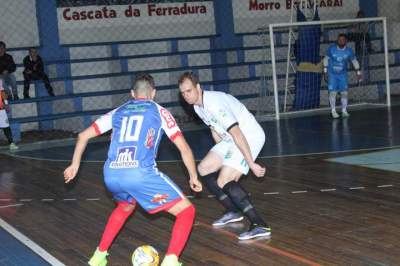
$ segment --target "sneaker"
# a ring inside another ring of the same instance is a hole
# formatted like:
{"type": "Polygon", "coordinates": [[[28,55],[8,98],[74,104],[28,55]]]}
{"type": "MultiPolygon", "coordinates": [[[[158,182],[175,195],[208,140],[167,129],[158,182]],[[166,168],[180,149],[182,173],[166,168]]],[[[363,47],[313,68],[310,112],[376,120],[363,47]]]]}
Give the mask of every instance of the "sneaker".
{"type": "Polygon", "coordinates": [[[179,262],[177,256],[175,255],[166,255],[162,263],[161,262],[161,266],[180,266],[183,264],[179,262]]]}
{"type": "Polygon", "coordinates": [[[238,239],[241,240],[247,240],[252,239],[257,237],[270,236],[271,234],[271,228],[269,227],[262,226],[258,225],[254,224],[256,225],[251,225],[250,230],[239,235],[238,239]]]}
{"type": "Polygon", "coordinates": [[[342,117],[349,117],[350,116],[348,112],[346,111],[348,110],[342,110],[342,117]]]}
{"type": "Polygon", "coordinates": [[[12,151],[19,149],[19,147],[13,142],[9,145],[9,149],[12,151]]]}
{"type": "Polygon", "coordinates": [[[107,264],[107,258],[106,258],[109,254],[105,251],[101,251],[97,248],[95,252],[91,258],[88,263],[91,266],[106,266],[107,264]]]}
{"type": "Polygon", "coordinates": [[[28,94],[24,94],[24,99],[30,99],[31,98],[28,94]]]}
{"type": "Polygon", "coordinates": [[[339,117],[338,112],[337,114],[336,110],[332,110],[331,113],[332,117],[335,119],[339,117]]]}
{"type": "Polygon", "coordinates": [[[54,97],[55,95],[53,91],[49,91],[51,92],[48,92],[49,96],[54,97]]]}
{"type": "Polygon", "coordinates": [[[244,219],[243,215],[240,213],[232,212],[228,212],[223,215],[223,216],[212,223],[213,226],[219,226],[226,225],[226,224],[240,221],[244,219]]]}
{"type": "Polygon", "coordinates": [[[16,100],[19,100],[19,96],[15,94],[13,98],[14,102],[16,100]]]}

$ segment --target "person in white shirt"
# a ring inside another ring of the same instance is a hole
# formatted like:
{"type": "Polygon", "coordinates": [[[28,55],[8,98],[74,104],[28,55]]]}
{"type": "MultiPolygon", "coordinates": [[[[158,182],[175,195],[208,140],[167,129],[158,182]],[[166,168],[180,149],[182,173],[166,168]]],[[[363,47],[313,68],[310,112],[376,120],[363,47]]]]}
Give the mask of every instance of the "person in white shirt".
{"type": "Polygon", "coordinates": [[[7,112],[9,112],[9,107],[6,93],[5,93],[2,80],[0,78],[0,128],[2,128],[9,144],[9,148],[12,152],[13,151],[19,148],[18,147],[14,142],[11,129],[9,123],[8,119],[7,112]]]}
{"type": "Polygon", "coordinates": [[[254,162],[265,143],[265,134],[262,128],[253,116],[241,102],[231,95],[222,92],[202,90],[197,77],[188,72],[181,75],[179,79],[179,86],[181,95],[188,104],[193,105],[196,113],[211,130],[215,145],[197,167],[203,182],[225,208],[226,212],[221,218],[213,222],[213,226],[221,226],[226,224],[243,220],[243,214],[250,220],[251,225],[249,231],[240,234],[239,239],[244,240],[271,235],[271,230],[267,223],[259,216],[250,201],[248,193],[241,187],[238,181],[243,174],[247,174],[250,168],[257,177],[264,177],[266,169],[260,165],[254,162]],[[218,179],[212,174],[218,172],[218,179]]]}

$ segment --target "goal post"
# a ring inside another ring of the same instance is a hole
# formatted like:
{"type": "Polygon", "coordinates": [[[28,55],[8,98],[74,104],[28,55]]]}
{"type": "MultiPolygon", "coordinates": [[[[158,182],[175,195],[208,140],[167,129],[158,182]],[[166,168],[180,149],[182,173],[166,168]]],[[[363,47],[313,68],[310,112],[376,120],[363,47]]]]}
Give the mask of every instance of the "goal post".
{"type": "Polygon", "coordinates": [[[363,77],[362,82],[357,82],[352,67],[348,70],[349,76],[349,106],[377,104],[391,106],[390,89],[389,54],[386,18],[382,17],[366,18],[319,21],[295,22],[270,24],[268,28],[263,29],[265,36],[269,35],[269,44],[266,53],[270,52],[270,69],[262,73],[263,79],[268,81],[271,92],[269,99],[274,101],[274,116],[278,120],[282,113],[288,113],[328,109],[327,85],[322,76],[322,60],[326,53],[327,47],[336,42],[338,33],[344,33],[349,37],[348,46],[352,47],[361,66],[363,77]],[[299,46],[297,42],[302,31],[313,26],[318,26],[322,28],[318,46],[319,52],[319,62],[310,63],[306,62],[299,63],[298,56],[299,52],[294,49],[309,49],[313,47],[307,36],[302,36],[303,43],[299,46]],[[364,29],[362,34],[355,36],[350,31],[355,27],[359,27],[364,29]]]}

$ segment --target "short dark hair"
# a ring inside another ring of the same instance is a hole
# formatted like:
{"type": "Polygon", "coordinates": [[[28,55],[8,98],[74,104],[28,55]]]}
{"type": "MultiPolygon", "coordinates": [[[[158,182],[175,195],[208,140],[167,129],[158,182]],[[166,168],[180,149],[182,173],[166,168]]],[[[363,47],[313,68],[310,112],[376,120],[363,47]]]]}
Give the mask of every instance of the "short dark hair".
{"type": "Polygon", "coordinates": [[[339,33],[338,36],[338,40],[340,37],[344,37],[347,41],[347,37],[346,34],[343,33],[339,33]]]}
{"type": "Polygon", "coordinates": [[[193,85],[196,86],[199,84],[199,78],[191,72],[186,72],[184,73],[180,76],[178,81],[178,85],[180,85],[186,80],[190,80],[193,85]]]}
{"type": "Polygon", "coordinates": [[[6,48],[6,44],[2,41],[0,41],[0,47],[6,48]]]}
{"type": "Polygon", "coordinates": [[[154,79],[150,74],[146,73],[140,73],[142,74],[138,74],[135,78],[134,84],[132,89],[136,91],[141,91],[150,89],[155,89],[155,84],[154,79]]]}

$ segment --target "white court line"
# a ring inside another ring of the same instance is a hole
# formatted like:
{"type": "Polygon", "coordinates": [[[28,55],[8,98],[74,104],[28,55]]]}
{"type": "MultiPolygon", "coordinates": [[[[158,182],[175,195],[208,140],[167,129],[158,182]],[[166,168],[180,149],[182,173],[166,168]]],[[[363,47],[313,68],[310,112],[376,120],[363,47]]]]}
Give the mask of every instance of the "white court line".
{"type": "Polygon", "coordinates": [[[12,199],[0,199],[0,201],[12,201],[12,199]]]}
{"type": "Polygon", "coordinates": [[[0,209],[12,207],[18,207],[24,205],[23,203],[17,203],[19,204],[14,204],[8,205],[0,206],[0,209]]]}
{"type": "Polygon", "coordinates": [[[56,266],[65,266],[65,264],[64,264],[50,254],[30,239],[18,231],[13,227],[2,219],[0,217],[0,225],[3,229],[9,233],[15,238],[21,242],[35,253],[38,255],[51,265],[56,266]]]}
{"type": "Polygon", "coordinates": [[[394,185],[390,184],[386,185],[380,185],[376,187],[381,188],[385,188],[390,187],[394,187],[394,185]]]}
{"type": "MultiPolygon", "coordinates": [[[[375,150],[380,150],[389,149],[400,148],[400,145],[391,145],[393,146],[376,147],[372,148],[354,149],[345,150],[339,151],[333,151],[317,152],[294,154],[273,155],[269,156],[260,156],[256,158],[258,159],[281,158],[289,157],[293,157],[315,155],[319,155],[338,154],[354,152],[359,152],[375,150]]],[[[70,159],[66,160],[62,159],[50,159],[40,158],[29,156],[23,156],[7,152],[3,152],[3,153],[16,158],[28,159],[42,161],[65,162],[70,162],[70,159]]],[[[158,163],[173,163],[182,162],[182,160],[157,160],[158,163]]],[[[105,163],[106,158],[103,160],[82,160],[82,162],[95,163],[105,163]]],[[[197,163],[201,160],[196,160],[197,163]]]]}
{"type": "Polygon", "coordinates": [[[304,190],[302,191],[294,191],[290,192],[293,194],[297,194],[306,193],[309,191],[304,190]]]}
{"type": "Polygon", "coordinates": [[[21,199],[18,201],[23,202],[30,202],[34,199],[21,199]]]}
{"type": "Polygon", "coordinates": [[[351,187],[348,189],[353,190],[359,190],[364,189],[366,188],[361,186],[359,187],[351,187]]]}
{"type": "Polygon", "coordinates": [[[265,192],[264,195],[275,195],[280,194],[280,192],[265,192]]]}
{"type": "Polygon", "coordinates": [[[63,201],[75,201],[78,199],[74,198],[67,198],[63,199],[63,201]]]}
{"type": "Polygon", "coordinates": [[[54,199],[46,198],[42,199],[40,200],[42,201],[54,201],[54,199]]]}
{"type": "Polygon", "coordinates": [[[206,197],[210,198],[214,198],[216,196],[214,195],[209,195],[206,197]]]}
{"type": "Polygon", "coordinates": [[[321,192],[328,192],[335,191],[338,189],[332,188],[328,189],[320,189],[321,192]]]}
{"type": "Polygon", "coordinates": [[[194,198],[194,196],[192,195],[188,195],[185,197],[190,198],[194,198]]]}
{"type": "Polygon", "coordinates": [[[90,201],[98,201],[101,199],[99,198],[88,198],[85,200],[90,201]]]}

